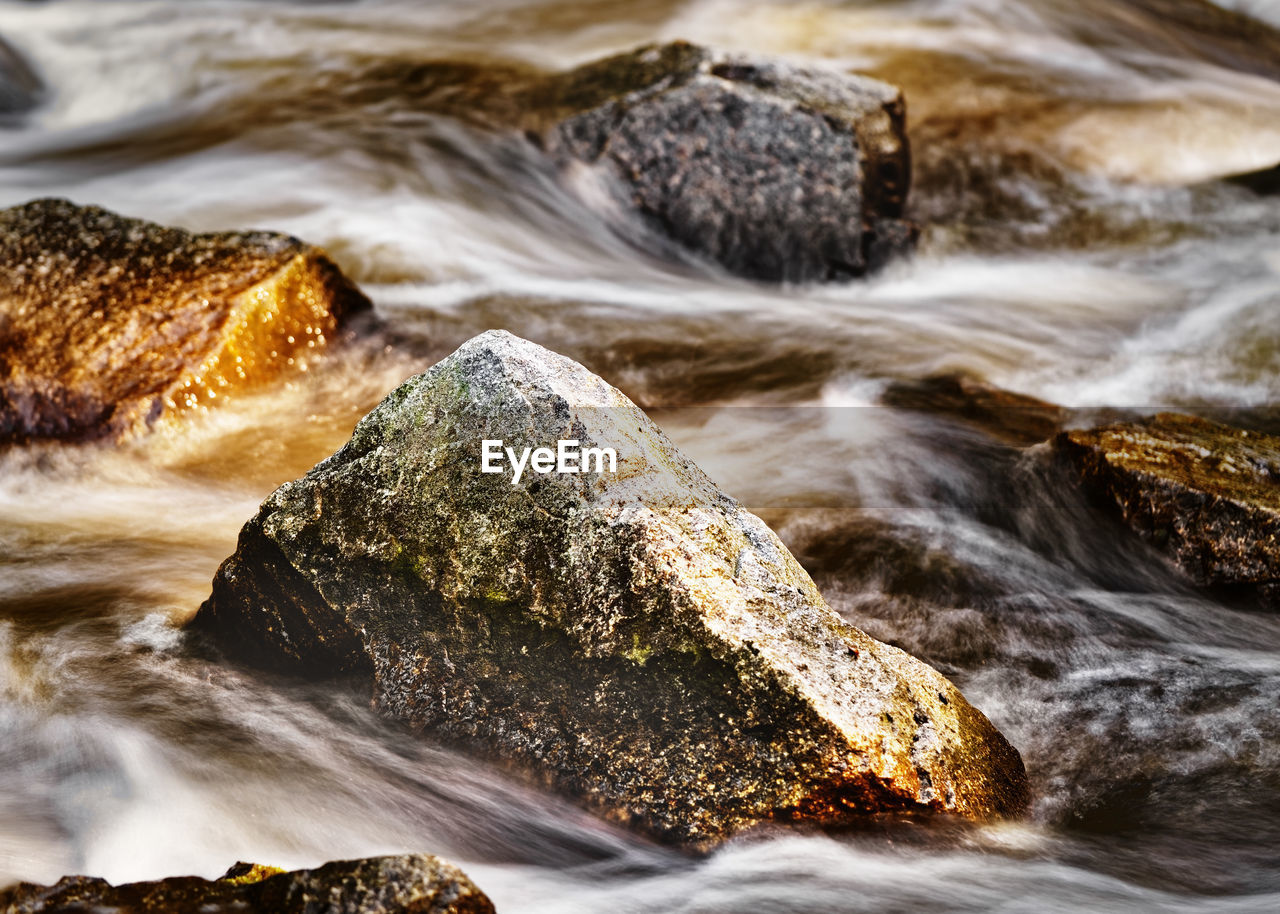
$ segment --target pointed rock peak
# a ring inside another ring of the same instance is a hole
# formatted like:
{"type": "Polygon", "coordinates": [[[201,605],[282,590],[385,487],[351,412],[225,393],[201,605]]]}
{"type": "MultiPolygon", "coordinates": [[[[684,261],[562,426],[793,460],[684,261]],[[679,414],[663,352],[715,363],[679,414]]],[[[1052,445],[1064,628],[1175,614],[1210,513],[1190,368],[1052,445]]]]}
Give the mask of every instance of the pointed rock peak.
{"type": "Polygon", "coordinates": [[[887,811],[936,810],[977,818],[1017,812],[1026,800],[1025,774],[1018,754],[942,675],[903,652],[875,641],[840,619],[771,530],[710,480],[626,397],[577,363],[507,333],[489,332],[470,341],[428,371],[407,381],[367,416],[341,451],[267,499],[218,575],[195,624],[245,660],[321,672],[347,671],[370,677],[380,709],[430,733],[512,763],[613,819],[674,842],[706,844],[767,820],[839,821],[887,811]]]}

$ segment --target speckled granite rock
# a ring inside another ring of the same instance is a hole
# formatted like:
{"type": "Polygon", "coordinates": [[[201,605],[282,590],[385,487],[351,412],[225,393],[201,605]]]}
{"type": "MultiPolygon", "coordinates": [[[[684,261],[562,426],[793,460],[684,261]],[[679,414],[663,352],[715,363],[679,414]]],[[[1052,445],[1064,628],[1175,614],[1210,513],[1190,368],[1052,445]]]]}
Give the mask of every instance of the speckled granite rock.
{"type": "Polygon", "coordinates": [[[1119,514],[1125,523],[1171,558],[1200,586],[1229,589],[1257,599],[1272,609],[1280,609],[1280,438],[1235,428],[1187,415],[1161,414],[1149,420],[1064,432],[1054,440],[1055,452],[1077,472],[1090,495],[1119,514]]]}
{"type": "Polygon", "coordinates": [[[0,442],[41,438],[84,439],[121,436],[143,429],[164,414],[209,404],[225,393],[289,371],[327,341],[345,315],[368,307],[368,301],[318,249],[287,236],[270,233],[193,234],[57,199],[43,199],[0,212],[0,442]]]}
{"type": "Polygon", "coordinates": [[[649,228],[737,274],[759,280],[809,281],[858,276],[915,245],[916,229],[902,218],[911,172],[902,93],[884,82],[831,69],[799,67],[775,60],[722,53],[682,42],[644,47],[560,73],[545,73],[529,68],[441,61],[380,68],[361,77],[362,84],[410,95],[420,107],[462,119],[489,130],[519,130],[572,177],[569,186],[592,188],[582,199],[609,214],[638,214],[649,228]]]}
{"type": "Polygon", "coordinates": [[[942,811],[980,819],[1020,811],[1028,789],[1020,756],[941,674],[899,650],[877,642],[840,620],[774,534],[702,473],[622,394],[576,363],[504,332],[488,332],[400,387],[359,423],[349,443],[301,479],[281,487],[242,530],[236,553],[222,565],[193,625],[234,655],[267,666],[370,676],[380,709],[421,729],[505,759],[612,819],[673,842],[706,845],[763,820],[843,821],[886,812],[942,811]],[[617,451],[616,473],[574,473],[482,473],[481,446],[489,438],[518,450],[568,440],[617,451]]]}
{"type": "Polygon", "coordinates": [[[275,868],[238,864],[220,879],[211,881],[195,877],[176,877],[157,881],[112,886],[104,880],[85,877],[66,877],[51,887],[24,883],[0,891],[0,910],[8,914],[53,914],[57,912],[111,911],[117,914],[347,914],[492,914],[494,909],[488,898],[457,868],[432,856],[404,855],[328,863],[316,869],[285,872],[275,868]]]}
{"type": "Polygon", "coordinates": [[[913,243],[914,233],[901,219],[911,173],[903,101],[898,89],[866,77],[720,53],[682,43],[645,48],[588,65],[553,79],[531,95],[564,115],[541,133],[552,154],[590,163],[621,189],[621,197],[663,233],[738,274],[756,279],[801,281],[862,275],[913,243]]]}

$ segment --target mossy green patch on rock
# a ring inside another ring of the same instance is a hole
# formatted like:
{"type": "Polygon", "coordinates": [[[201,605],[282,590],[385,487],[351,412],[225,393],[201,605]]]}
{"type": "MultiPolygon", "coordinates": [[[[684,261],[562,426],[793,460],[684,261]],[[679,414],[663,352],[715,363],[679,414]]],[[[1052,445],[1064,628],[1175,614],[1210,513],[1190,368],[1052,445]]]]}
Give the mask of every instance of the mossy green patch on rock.
{"type": "Polygon", "coordinates": [[[320,673],[361,672],[371,677],[380,709],[425,731],[514,763],[606,816],[671,841],[704,845],[766,820],[842,821],[889,811],[932,810],[979,818],[1019,812],[1028,794],[1020,756],[942,675],[912,657],[869,638],[837,617],[775,535],[692,464],[632,402],[580,365],[507,333],[490,331],[401,387],[358,424],[349,443],[302,478],[277,490],[242,531],[237,551],[221,568],[193,625],[245,660],[320,673]],[[481,472],[481,446],[489,438],[518,450],[568,439],[617,450],[617,473],[559,474],[481,472]],[[410,571],[399,550],[422,559],[410,571]]]}

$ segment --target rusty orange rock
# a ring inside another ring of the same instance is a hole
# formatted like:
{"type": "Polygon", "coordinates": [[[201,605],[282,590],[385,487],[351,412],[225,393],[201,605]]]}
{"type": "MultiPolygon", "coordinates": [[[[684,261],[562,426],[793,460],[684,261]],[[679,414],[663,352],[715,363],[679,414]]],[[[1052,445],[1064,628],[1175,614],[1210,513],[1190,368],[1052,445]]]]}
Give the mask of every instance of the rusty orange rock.
{"type": "Polygon", "coordinates": [[[0,212],[0,442],[53,438],[75,440],[126,437],[150,426],[162,416],[209,404],[231,392],[305,366],[306,359],[325,346],[348,315],[369,308],[369,301],[319,249],[286,235],[261,232],[196,234],[57,199],[41,199],[0,212]]]}

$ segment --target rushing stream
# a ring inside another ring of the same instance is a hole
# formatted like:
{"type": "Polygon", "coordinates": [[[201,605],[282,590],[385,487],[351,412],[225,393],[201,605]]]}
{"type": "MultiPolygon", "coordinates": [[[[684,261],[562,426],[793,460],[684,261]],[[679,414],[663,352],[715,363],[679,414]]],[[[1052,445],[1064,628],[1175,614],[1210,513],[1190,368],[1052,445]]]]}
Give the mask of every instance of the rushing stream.
{"type": "MultiPolygon", "coordinates": [[[[0,2],[0,35],[31,60],[51,88],[47,104],[24,121],[0,127],[0,208],[50,194],[196,230],[250,227],[286,231],[324,247],[373,299],[391,334],[336,350],[287,382],[118,449],[31,448],[0,454],[0,884],[87,872],[116,882],[191,872],[213,877],[240,858],[287,866],[410,850],[454,859],[504,912],[1280,911],[1280,617],[1224,605],[1190,590],[1158,556],[1117,533],[1038,458],[943,417],[875,406],[888,383],[954,370],[1077,409],[1080,422],[1106,407],[1239,410],[1244,423],[1280,423],[1280,201],[1222,178],[1280,162],[1280,45],[1214,35],[1172,14],[1174,0],[966,0],[776,3],[753,0],[368,0],[364,2],[8,2],[0,2]],[[1024,755],[1035,799],[1026,821],[990,826],[910,825],[847,833],[762,832],[698,859],[648,844],[447,747],[426,744],[377,717],[358,690],[277,679],[189,658],[179,635],[260,499],[340,446],[356,420],[397,383],[489,327],[502,327],[577,359],[635,398],[722,486],[772,523],[845,618],[946,672],[1024,755]],[[445,58],[517,59],[559,68],[648,41],[675,38],[858,68],[905,88],[917,171],[911,209],[924,227],[919,254],[862,283],[775,288],[733,279],[697,263],[671,263],[606,226],[527,155],[420,112],[390,84],[361,85],[374,64],[445,58]]],[[[1280,23],[1280,3],[1223,3],[1280,23]]]]}

